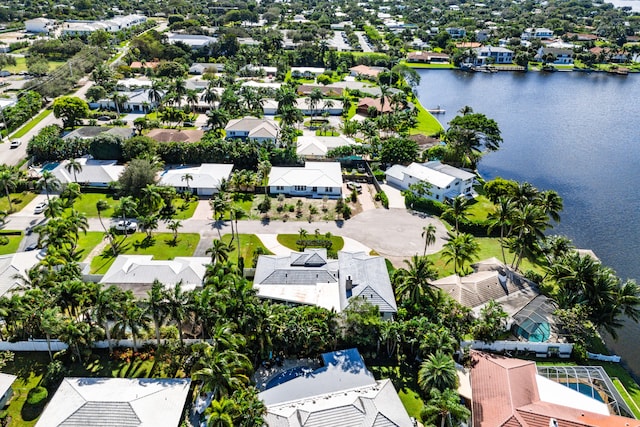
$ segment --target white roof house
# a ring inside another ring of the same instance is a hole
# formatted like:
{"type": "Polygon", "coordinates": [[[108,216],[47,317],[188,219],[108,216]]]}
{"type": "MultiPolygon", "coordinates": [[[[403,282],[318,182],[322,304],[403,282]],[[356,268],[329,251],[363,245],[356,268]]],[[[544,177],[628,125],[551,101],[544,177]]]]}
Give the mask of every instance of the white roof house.
{"type": "Polygon", "coordinates": [[[37,427],[88,426],[115,427],[154,427],[158,426],[177,427],[180,423],[190,388],[191,379],[111,378],[65,378],[41,415],[36,425],[37,427]]]}
{"type": "Polygon", "coordinates": [[[39,251],[30,251],[26,252],[20,252],[12,254],[0,255],[0,297],[21,284],[20,280],[16,279],[16,276],[25,276],[30,269],[39,263],[42,258],[39,251]]]}
{"type": "Polygon", "coordinates": [[[368,370],[356,349],[350,349],[323,354],[324,366],[307,375],[300,376],[268,389],[260,393],[259,397],[265,404],[267,412],[264,418],[266,426],[290,427],[333,426],[364,426],[410,427],[414,425],[407,413],[391,381],[387,379],[376,381],[372,373],[368,370]]]}
{"type": "Polygon", "coordinates": [[[47,33],[51,30],[55,23],[55,21],[47,18],[40,17],[33,19],[27,20],[23,23],[25,23],[25,29],[27,33],[47,33]]]}
{"type": "Polygon", "coordinates": [[[73,170],[67,171],[66,167],[70,160],[62,161],[52,172],[62,184],[76,182],[83,184],[93,186],[106,187],[112,182],[117,181],[119,177],[126,167],[122,165],[118,165],[116,160],[100,160],[90,159],[86,157],[76,159],[81,166],[81,170],[74,175],[73,170]]]}
{"type": "Polygon", "coordinates": [[[297,154],[302,157],[310,159],[317,158],[324,158],[329,150],[339,147],[351,145],[355,145],[356,144],[354,140],[350,138],[342,136],[333,137],[309,135],[307,136],[300,136],[297,140],[297,154]]]}
{"type": "Polygon", "coordinates": [[[279,194],[288,194],[293,196],[310,197],[340,197],[342,190],[342,174],[341,167],[339,162],[306,162],[304,167],[273,167],[270,172],[268,185],[270,193],[279,194]]]}
{"type": "Polygon", "coordinates": [[[196,195],[211,195],[218,192],[219,186],[222,180],[228,180],[233,168],[233,164],[211,164],[205,163],[198,166],[182,168],[166,169],[161,175],[159,184],[174,187],[179,191],[185,191],[189,189],[196,195]],[[187,182],[184,178],[187,174],[192,178],[187,182]]]}
{"type": "Polygon", "coordinates": [[[255,140],[259,142],[271,142],[275,143],[277,141],[280,129],[279,125],[275,121],[267,119],[252,117],[244,117],[238,119],[230,120],[225,127],[226,137],[228,139],[255,140]]]}
{"type": "Polygon", "coordinates": [[[100,281],[104,286],[115,285],[127,290],[132,290],[135,296],[145,296],[156,278],[167,287],[171,288],[181,281],[183,290],[192,290],[202,285],[206,270],[206,266],[211,262],[209,257],[177,257],[172,260],[153,260],[153,255],[119,255],[100,281]]]}
{"type": "MultiPolygon", "coordinates": [[[[330,115],[339,115],[343,113],[344,106],[342,101],[325,99],[318,103],[315,108],[311,108],[310,102],[309,98],[305,98],[301,97],[296,99],[294,107],[300,109],[303,115],[313,115],[318,116],[325,112],[326,112],[330,115]]],[[[266,115],[277,115],[278,103],[275,99],[266,99],[263,105],[263,113],[266,115]]]]}
{"type": "Polygon", "coordinates": [[[430,185],[430,190],[431,194],[424,196],[434,200],[443,201],[454,198],[460,195],[465,195],[472,194],[475,175],[469,172],[442,163],[438,161],[431,161],[426,163],[412,163],[408,166],[399,165],[395,165],[386,170],[386,178],[388,183],[404,190],[408,189],[410,185],[420,182],[424,182],[430,185]]]}
{"type": "Polygon", "coordinates": [[[171,33],[167,35],[169,43],[173,43],[180,42],[190,46],[192,50],[197,50],[217,41],[218,40],[214,37],[203,35],[192,35],[171,33]]]}
{"type": "Polygon", "coordinates": [[[13,391],[11,387],[13,383],[17,378],[17,376],[3,373],[0,373],[0,407],[4,407],[6,405],[13,394],[13,391]]]}
{"type": "Polygon", "coordinates": [[[303,252],[293,252],[287,256],[264,255],[259,257],[254,279],[254,287],[259,297],[279,301],[309,305],[315,305],[340,312],[348,306],[352,298],[362,297],[378,307],[384,318],[390,318],[398,310],[384,259],[376,256],[370,256],[362,252],[353,252],[339,251],[337,260],[328,259],[326,249],[308,249],[303,252]]]}

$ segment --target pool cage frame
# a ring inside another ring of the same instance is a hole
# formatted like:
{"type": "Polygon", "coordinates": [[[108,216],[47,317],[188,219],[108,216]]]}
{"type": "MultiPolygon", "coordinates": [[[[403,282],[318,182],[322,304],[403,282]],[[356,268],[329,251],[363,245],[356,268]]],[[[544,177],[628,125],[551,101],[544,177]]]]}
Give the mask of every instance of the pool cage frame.
{"type": "Polygon", "coordinates": [[[582,383],[591,387],[593,393],[590,397],[595,398],[593,394],[599,392],[600,396],[609,409],[611,413],[636,419],[632,411],[615,387],[613,383],[603,367],[599,366],[537,366],[537,371],[539,375],[558,383],[582,383]]]}

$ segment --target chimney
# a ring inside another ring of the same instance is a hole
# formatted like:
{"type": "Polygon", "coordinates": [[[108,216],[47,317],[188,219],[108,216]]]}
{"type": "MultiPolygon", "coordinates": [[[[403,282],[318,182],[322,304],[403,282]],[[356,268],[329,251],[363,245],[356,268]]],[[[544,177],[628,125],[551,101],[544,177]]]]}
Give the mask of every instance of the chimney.
{"type": "Polygon", "coordinates": [[[346,291],[351,291],[353,287],[353,283],[351,277],[352,276],[348,276],[346,280],[346,291]]]}

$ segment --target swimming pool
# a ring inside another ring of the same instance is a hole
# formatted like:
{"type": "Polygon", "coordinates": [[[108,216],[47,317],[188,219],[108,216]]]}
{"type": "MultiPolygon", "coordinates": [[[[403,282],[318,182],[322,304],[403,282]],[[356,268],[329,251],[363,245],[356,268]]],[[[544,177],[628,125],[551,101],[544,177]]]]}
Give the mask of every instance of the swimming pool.
{"type": "Polygon", "coordinates": [[[47,162],[43,164],[41,168],[41,172],[44,171],[51,171],[56,168],[59,164],[59,162],[47,162]]]}
{"type": "Polygon", "coordinates": [[[578,391],[584,395],[595,399],[600,402],[605,402],[601,395],[599,390],[591,385],[586,384],[581,382],[571,382],[569,383],[561,382],[561,384],[574,390],[578,391]]]}
{"type": "Polygon", "coordinates": [[[303,366],[292,368],[284,371],[280,373],[268,381],[266,385],[265,390],[267,390],[271,388],[291,380],[301,376],[303,376],[312,371],[311,367],[303,366]]]}

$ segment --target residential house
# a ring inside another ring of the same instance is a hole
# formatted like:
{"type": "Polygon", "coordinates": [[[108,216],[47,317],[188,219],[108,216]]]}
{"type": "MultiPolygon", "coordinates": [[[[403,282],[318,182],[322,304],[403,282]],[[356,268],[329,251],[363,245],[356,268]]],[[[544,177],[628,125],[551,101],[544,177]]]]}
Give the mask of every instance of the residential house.
{"type": "Polygon", "coordinates": [[[300,375],[282,383],[269,387],[257,395],[266,405],[265,425],[272,427],[309,427],[319,425],[413,427],[414,423],[407,413],[391,381],[387,379],[376,381],[373,375],[367,368],[356,348],[322,354],[323,366],[314,370],[309,367],[310,375],[300,375]]]}
{"type": "Polygon", "coordinates": [[[204,135],[204,131],[196,129],[152,129],[145,135],[161,143],[178,142],[187,142],[192,143],[200,141],[204,135]]]}
{"type": "Polygon", "coordinates": [[[407,55],[407,62],[418,63],[449,63],[450,59],[449,55],[442,53],[427,51],[418,51],[414,52],[409,52],[407,55]]]}
{"type": "Polygon", "coordinates": [[[474,49],[479,48],[483,45],[479,42],[470,42],[467,41],[463,42],[459,42],[455,44],[455,47],[459,49],[474,49]]]}
{"type": "Polygon", "coordinates": [[[193,63],[190,67],[188,72],[191,74],[200,75],[204,74],[208,72],[213,72],[220,73],[224,71],[224,64],[218,63],[193,63]]]}
{"type": "Polygon", "coordinates": [[[100,21],[74,20],[67,21],[63,24],[62,35],[75,36],[81,36],[88,35],[99,30],[103,30],[112,33],[144,23],[147,19],[146,17],[141,15],[131,14],[132,15],[120,16],[115,16],[108,20],[100,21]]]}
{"type": "Polygon", "coordinates": [[[324,73],[325,69],[318,67],[291,67],[291,78],[302,78],[309,79],[318,77],[320,74],[324,73]]]}
{"type": "Polygon", "coordinates": [[[283,194],[293,196],[319,198],[326,196],[330,198],[339,198],[342,194],[342,174],[340,162],[306,162],[304,167],[273,167],[270,172],[268,184],[270,194],[283,194]]]}
{"type": "Polygon", "coordinates": [[[116,85],[116,89],[120,91],[130,91],[138,89],[150,88],[153,85],[152,81],[147,78],[129,78],[125,79],[121,79],[117,81],[116,85]]]}
{"type": "Polygon", "coordinates": [[[53,28],[55,24],[55,21],[47,18],[40,17],[33,19],[27,20],[24,22],[25,26],[25,31],[28,33],[37,33],[35,34],[43,33],[48,34],[53,28]]]}
{"type": "MultiPolygon", "coordinates": [[[[471,350],[471,358],[470,383],[471,387],[472,427],[535,427],[539,426],[560,427],[591,427],[595,426],[620,427],[639,426],[640,422],[635,419],[611,414],[601,395],[599,400],[586,395],[570,387],[570,385],[583,383],[583,387],[593,390],[597,386],[595,393],[599,394],[603,383],[612,382],[608,377],[600,382],[600,386],[591,383],[588,378],[566,377],[567,386],[539,374],[541,368],[536,368],[535,362],[481,352],[471,350]]],[[[611,391],[612,397],[618,393],[611,391]]]]}
{"type": "Polygon", "coordinates": [[[304,84],[297,87],[297,91],[298,95],[309,96],[314,90],[318,89],[325,97],[335,97],[343,95],[344,90],[343,86],[331,85],[304,84]]]}
{"type": "Polygon", "coordinates": [[[104,98],[97,101],[98,108],[105,109],[116,111],[126,111],[136,113],[145,113],[157,108],[157,104],[154,100],[153,103],[149,95],[150,89],[148,88],[141,88],[128,91],[121,91],[117,93],[125,100],[120,102],[116,105],[113,98],[104,98]]]}
{"type": "Polygon", "coordinates": [[[239,75],[247,77],[254,76],[275,76],[277,73],[277,67],[271,66],[259,66],[248,64],[239,69],[239,75]]]}
{"type": "MultiPolygon", "coordinates": [[[[300,109],[303,115],[312,116],[318,116],[326,113],[330,115],[341,115],[343,111],[343,102],[338,100],[325,99],[321,100],[313,109],[309,98],[298,98],[296,100],[295,107],[300,109]]],[[[277,115],[278,102],[272,99],[267,99],[263,105],[263,111],[265,115],[277,115]]]]}
{"type": "Polygon", "coordinates": [[[267,142],[272,143],[276,143],[279,137],[280,126],[275,121],[263,118],[249,117],[242,117],[244,118],[230,120],[225,128],[226,135],[226,139],[254,140],[261,143],[267,142]]]}
{"type": "Polygon", "coordinates": [[[13,394],[13,390],[11,386],[17,378],[17,376],[9,374],[4,373],[0,373],[0,408],[4,408],[9,402],[13,394]]]}
{"type": "Polygon", "coordinates": [[[335,148],[356,144],[354,140],[350,138],[342,136],[317,136],[313,135],[305,136],[298,136],[297,143],[297,155],[308,160],[319,159],[325,159],[328,151],[335,148]]]}
{"type": "Polygon", "coordinates": [[[160,65],[160,61],[133,61],[129,66],[133,71],[140,72],[147,70],[154,70],[160,65]]]}
{"type": "Polygon", "coordinates": [[[464,38],[466,35],[466,31],[464,28],[450,27],[445,29],[446,32],[454,39],[460,38],[464,38]]]}
{"type": "Polygon", "coordinates": [[[545,61],[549,63],[558,64],[574,64],[574,53],[573,49],[563,48],[544,47],[540,47],[534,57],[534,60],[539,61],[545,61]]]}
{"type": "Polygon", "coordinates": [[[431,161],[426,163],[412,163],[408,166],[399,165],[395,165],[386,170],[386,179],[388,184],[398,187],[404,190],[408,189],[410,185],[423,182],[429,185],[429,193],[423,197],[442,202],[453,199],[461,195],[466,196],[473,195],[473,186],[475,175],[467,171],[443,164],[438,161],[431,161]]]}
{"type": "Polygon", "coordinates": [[[462,305],[470,308],[477,314],[490,301],[495,301],[500,303],[507,314],[514,315],[540,294],[538,286],[524,277],[495,258],[490,258],[473,264],[474,272],[462,277],[455,274],[433,281],[432,285],[442,290],[462,305]]]}
{"type": "Polygon", "coordinates": [[[491,64],[510,64],[513,60],[513,51],[503,47],[484,46],[480,48],[475,49],[476,56],[473,60],[473,65],[480,66],[491,64]]]}
{"type": "Polygon", "coordinates": [[[487,30],[475,30],[475,40],[479,42],[486,42],[491,36],[491,31],[487,30]]]}
{"type": "Polygon", "coordinates": [[[36,423],[36,427],[85,426],[99,426],[178,427],[182,423],[187,401],[190,396],[191,379],[147,378],[65,378],[47,405],[36,423]]]}
{"type": "Polygon", "coordinates": [[[566,33],[565,37],[569,40],[579,42],[594,42],[598,40],[598,36],[596,34],[582,33],[566,33]]]}
{"type": "Polygon", "coordinates": [[[375,109],[376,114],[382,114],[389,113],[393,112],[393,108],[390,97],[384,97],[384,104],[382,103],[382,99],[378,98],[364,97],[359,100],[356,111],[357,113],[362,115],[369,116],[371,108],[375,109]]]}
{"type": "Polygon", "coordinates": [[[66,184],[76,182],[85,186],[105,188],[117,180],[124,170],[125,166],[117,164],[117,160],[97,160],[87,157],[83,157],[75,160],[80,164],[80,170],[74,173],[73,169],[66,170],[70,160],[65,160],[51,171],[62,184],[66,184]]]}
{"type": "Polygon", "coordinates": [[[259,257],[254,279],[254,284],[258,297],[296,305],[314,305],[341,312],[356,298],[361,297],[378,307],[383,318],[390,320],[397,311],[397,307],[388,273],[383,257],[370,256],[362,252],[339,251],[337,260],[327,259],[327,249],[307,249],[303,252],[293,252],[287,256],[263,255],[259,257]]]}
{"type": "Polygon", "coordinates": [[[597,46],[590,49],[589,48],[589,52],[595,56],[598,61],[604,62],[623,63],[627,61],[628,57],[626,53],[610,48],[597,46]]]}
{"type": "Polygon", "coordinates": [[[114,285],[126,290],[131,290],[136,297],[145,297],[152,286],[155,280],[159,280],[168,289],[172,288],[180,282],[183,290],[192,290],[201,286],[206,272],[206,266],[212,261],[207,257],[177,257],[172,260],[154,260],[152,255],[119,255],[99,282],[106,287],[114,285]]]}
{"type": "Polygon", "coordinates": [[[373,80],[375,80],[381,72],[387,71],[387,69],[383,67],[372,67],[364,65],[357,65],[349,69],[350,75],[354,77],[358,77],[373,80]]]}
{"type": "Polygon", "coordinates": [[[520,37],[522,40],[541,39],[553,39],[553,31],[547,28],[526,28],[520,37]]]}
{"type": "Polygon", "coordinates": [[[189,46],[192,50],[196,51],[204,48],[211,44],[215,43],[217,40],[217,38],[205,35],[180,34],[178,33],[169,33],[167,37],[169,43],[173,44],[179,42],[189,46]]]}
{"type": "Polygon", "coordinates": [[[30,251],[26,252],[19,252],[11,254],[0,255],[0,297],[19,287],[22,283],[19,277],[26,277],[29,270],[40,262],[42,258],[42,254],[38,251],[30,251]]]}
{"type": "Polygon", "coordinates": [[[115,127],[93,126],[82,126],[64,135],[62,139],[72,139],[76,138],[85,139],[93,138],[99,135],[104,134],[111,135],[122,140],[130,138],[134,134],[134,130],[132,128],[124,127],[115,127]]]}
{"type": "Polygon", "coordinates": [[[228,180],[231,174],[233,168],[233,164],[216,164],[204,163],[198,166],[173,168],[166,169],[160,176],[160,184],[173,187],[179,192],[189,191],[198,196],[210,196],[218,192],[222,180],[228,180]]]}

